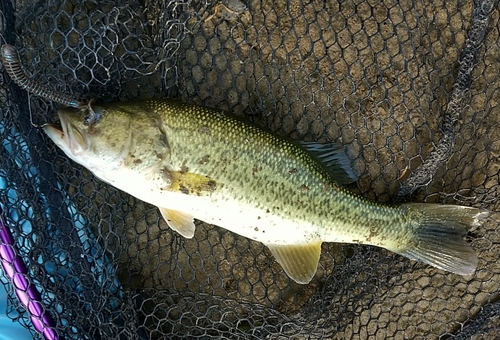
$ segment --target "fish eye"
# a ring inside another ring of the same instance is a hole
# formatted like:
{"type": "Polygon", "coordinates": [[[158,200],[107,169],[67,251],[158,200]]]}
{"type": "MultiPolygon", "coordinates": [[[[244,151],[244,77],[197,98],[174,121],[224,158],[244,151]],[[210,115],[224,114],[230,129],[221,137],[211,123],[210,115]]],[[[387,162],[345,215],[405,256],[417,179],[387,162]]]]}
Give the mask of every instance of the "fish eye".
{"type": "Polygon", "coordinates": [[[88,114],[84,116],[83,120],[85,125],[91,125],[93,122],[93,118],[91,114],[88,114]]]}
{"type": "Polygon", "coordinates": [[[95,110],[91,105],[91,103],[89,103],[88,108],[88,113],[83,117],[83,121],[85,125],[91,126],[97,123],[99,120],[101,116],[99,109],[97,109],[95,110]]]}

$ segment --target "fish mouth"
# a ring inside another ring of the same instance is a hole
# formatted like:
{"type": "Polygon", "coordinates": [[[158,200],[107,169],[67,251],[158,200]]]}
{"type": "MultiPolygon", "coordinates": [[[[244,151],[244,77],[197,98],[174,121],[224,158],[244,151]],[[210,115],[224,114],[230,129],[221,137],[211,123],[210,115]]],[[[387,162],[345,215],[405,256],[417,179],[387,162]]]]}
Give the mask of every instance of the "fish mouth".
{"type": "Polygon", "coordinates": [[[43,127],[44,131],[51,131],[51,133],[56,133],[56,131],[62,136],[64,135],[64,131],[63,131],[61,126],[56,124],[55,124],[45,123],[47,124],[43,124],[42,129],[43,127]]]}
{"type": "Polygon", "coordinates": [[[47,123],[42,126],[43,130],[54,143],[61,148],[66,148],[68,145],[68,141],[66,135],[63,130],[61,125],[47,123]]]}
{"type": "Polygon", "coordinates": [[[60,124],[44,124],[42,127],[44,131],[53,142],[67,154],[71,154],[77,156],[88,149],[88,142],[84,132],[78,127],[71,124],[65,113],[58,112],[60,124]]]}

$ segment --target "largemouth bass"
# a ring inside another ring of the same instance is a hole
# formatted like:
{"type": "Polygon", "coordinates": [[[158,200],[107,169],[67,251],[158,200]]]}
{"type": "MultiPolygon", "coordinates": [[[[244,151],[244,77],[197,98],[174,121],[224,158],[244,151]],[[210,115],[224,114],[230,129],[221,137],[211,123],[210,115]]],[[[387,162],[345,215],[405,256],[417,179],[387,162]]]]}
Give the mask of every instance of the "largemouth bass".
{"type": "Polygon", "coordinates": [[[463,275],[472,274],[477,266],[477,255],[462,238],[466,227],[478,224],[488,216],[488,212],[465,206],[414,203],[391,206],[375,203],[348,191],[341,185],[356,180],[343,149],[334,144],[308,143],[296,143],[274,135],[226,112],[168,100],[151,99],[89,106],[83,109],[66,108],[58,111],[61,127],[50,124],[44,125],[44,131],[67,156],[85,167],[102,180],[142,200],[158,207],[162,215],[170,227],[186,238],[192,238],[195,232],[195,218],[227,229],[250,239],[264,243],[289,276],[298,283],[307,284],[316,273],[322,242],[336,242],[374,245],[441,269],[463,275]]]}

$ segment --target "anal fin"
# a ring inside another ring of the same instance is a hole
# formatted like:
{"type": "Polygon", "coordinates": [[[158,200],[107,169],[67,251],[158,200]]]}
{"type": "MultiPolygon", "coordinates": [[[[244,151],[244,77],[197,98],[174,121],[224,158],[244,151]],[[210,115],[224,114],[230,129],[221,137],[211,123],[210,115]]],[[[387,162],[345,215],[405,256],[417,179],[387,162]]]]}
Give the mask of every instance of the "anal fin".
{"type": "Polygon", "coordinates": [[[170,228],[176,231],[184,237],[187,238],[193,238],[195,231],[194,217],[188,214],[176,210],[172,210],[165,208],[159,208],[160,212],[170,228]]]}
{"type": "Polygon", "coordinates": [[[290,278],[291,278],[298,283],[303,284],[308,284],[316,273],[321,251],[321,242],[317,242],[313,243],[298,245],[267,245],[273,255],[283,268],[290,278]]]}

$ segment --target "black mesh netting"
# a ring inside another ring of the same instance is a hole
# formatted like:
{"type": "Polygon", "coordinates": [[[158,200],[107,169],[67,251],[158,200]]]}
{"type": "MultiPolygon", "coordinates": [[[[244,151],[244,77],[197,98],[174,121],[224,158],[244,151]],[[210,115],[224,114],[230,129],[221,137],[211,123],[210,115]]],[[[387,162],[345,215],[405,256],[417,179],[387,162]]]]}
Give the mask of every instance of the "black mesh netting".
{"type": "MultiPolygon", "coordinates": [[[[383,202],[403,200],[465,204],[498,211],[500,154],[500,76],[499,11],[497,1],[363,0],[329,1],[170,1],[8,1],[0,1],[2,41],[17,47],[28,74],[38,81],[80,99],[95,98],[102,102],[136,98],[169,97],[236,112],[282,135],[301,140],[338,141],[345,145],[360,180],[350,188],[366,197],[383,202]]],[[[29,270],[28,278],[38,289],[47,312],[54,318],[58,335],[78,339],[243,338],[254,339],[275,338],[434,339],[494,339],[500,337],[500,234],[497,230],[497,212],[483,226],[469,231],[468,238],[479,257],[478,269],[472,277],[463,277],[438,270],[378,248],[366,246],[324,244],[318,273],[309,285],[299,285],[289,279],[264,246],[214,226],[198,223],[195,238],[188,241],[169,229],[156,209],[96,179],[85,169],[68,160],[41,131],[40,124],[56,120],[54,103],[24,92],[3,72],[0,78],[0,200],[5,222],[15,236],[17,249],[29,270]]],[[[9,316],[35,332],[10,283],[3,279],[10,293],[9,316]]]]}

